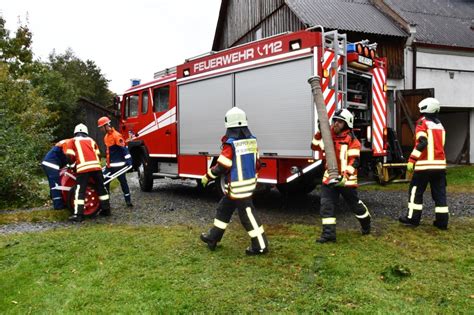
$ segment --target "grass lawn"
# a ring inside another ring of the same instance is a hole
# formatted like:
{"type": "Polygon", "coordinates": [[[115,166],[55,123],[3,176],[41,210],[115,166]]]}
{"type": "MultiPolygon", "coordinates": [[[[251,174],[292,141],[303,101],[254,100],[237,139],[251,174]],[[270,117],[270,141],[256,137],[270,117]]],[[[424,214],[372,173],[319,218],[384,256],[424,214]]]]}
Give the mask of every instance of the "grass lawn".
{"type": "Polygon", "coordinates": [[[272,251],[264,257],[246,257],[243,252],[249,241],[242,227],[235,222],[231,224],[221,247],[212,253],[197,239],[202,228],[194,226],[175,226],[137,227],[88,224],[66,229],[36,233],[0,236],[0,313],[112,313],[199,312],[212,313],[249,312],[299,312],[381,313],[385,314],[400,313],[474,313],[474,254],[472,249],[474,236],[474,219],[452,219],[449,231],[440,231],[427,224],[413,230],[388,221],[378,223],[376,235],[363,237],[355,230],[338,231],[338,244],[316,245],[314,241],[320,230],[319,226],[301,225],[266,226],[272,251]]]}
{"type": "MultiPolygon", "coordinates": [[[[474,166],[454,166],[452,167],[448,167],[447,172],[447,193],[474,193],[474,166]]],[[[373,184],[369,185],[360,186],[359,189],[363,191],[372,190],[390,191],[399,190],[407,190],[409,186],[409,182],[405,183],[390,183],[386,185],[373,184]]]]}

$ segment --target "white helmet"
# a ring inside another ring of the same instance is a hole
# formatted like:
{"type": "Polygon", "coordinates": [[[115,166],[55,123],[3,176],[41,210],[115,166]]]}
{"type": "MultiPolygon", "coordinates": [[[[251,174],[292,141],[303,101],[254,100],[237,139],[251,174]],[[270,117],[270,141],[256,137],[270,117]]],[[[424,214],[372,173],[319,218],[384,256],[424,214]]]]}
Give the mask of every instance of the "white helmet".
{"type": "Polygon", "coordinates": [[[420,113],[436,113],[440,111],[440,104],[438,100],[434,98],[430,97],[424,99],[418,103],[418,108],[419,106],[420,113]]]}
{"type": "Polygon", "coordinates": [[[353,128],[353,123],[354,119],[352,114],[349,110],[345,109],[339,109],[341,110],[337,110],[332,118],[333,120],[336,119],[342,120],[346,122],[347,126],[351,129],[353,128]]]}
{"type": "Polygon", "coordinates": [[[74,130],[74,134],[79,133],[83,133],[88,134],[88,130],[87,126],[81,123],[77,125],[76,125],[74,130]]]}
{"type": "Polygon", "coordinates": [[[225,116],[225,127],[228,128],[232,128],[248,126],[246,115],[244,111],[237,107],[234,107],[228,111],[227,112],[225,116]]]}

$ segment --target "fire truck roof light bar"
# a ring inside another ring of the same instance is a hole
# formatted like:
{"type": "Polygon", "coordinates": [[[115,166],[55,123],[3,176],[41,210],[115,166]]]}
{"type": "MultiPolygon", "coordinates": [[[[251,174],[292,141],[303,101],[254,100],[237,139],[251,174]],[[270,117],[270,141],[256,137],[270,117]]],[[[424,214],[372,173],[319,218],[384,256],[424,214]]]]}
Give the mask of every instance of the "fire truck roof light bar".
{"type": "Polygon", "coordinates": [[[154,79],[156,79],[163,76],[176,73],[177,72],[177,68],[175,67],[170,67],[172,68],[167,68],[165,69],[154,73],[154,79]]]}
{"type": "Polygon", "coordinates": [[[198,59],[203,57],[212,55],[216,53],[215,51],[210,51],[206,53],[205,53],[192,57],[185,59],[185,63],[189,62],[190,61],[198,59]]]}

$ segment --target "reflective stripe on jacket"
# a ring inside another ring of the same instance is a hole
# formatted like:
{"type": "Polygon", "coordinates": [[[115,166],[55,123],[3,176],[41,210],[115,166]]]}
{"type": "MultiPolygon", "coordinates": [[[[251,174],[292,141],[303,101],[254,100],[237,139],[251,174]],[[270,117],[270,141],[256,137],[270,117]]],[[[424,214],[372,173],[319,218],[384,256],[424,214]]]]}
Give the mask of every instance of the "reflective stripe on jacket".
{"type": "Polygon", "coordinates": [[[94,171],[101,170],[100,157],[100,152],[98,147],[96,143],[92,138],[88,137],[74,137],[68,141],[66,154],[72,159],[75,160],[76,168],[77,173],[81,173],[90,172],[94,171]]]}
{"type": "Polygon", "coordinates": [[[43,159],[42,164],[45,166],[58,170],[63,167],[67,164],[67,159],[65,154],[67,139],[66,140],[62,140],[60,141],[49,151],[48,152],[43,159]]]}
{"type": "Polygon", "coordinates": [[[104,142],[106,146],[106,157],[107,167],[121,167],[125,165],[127,160],[131,160],[131,156],[123,138],[122,135],[113,128],[106,133],[104,137],[104,142]]]}
{"type": "Polygon", "coordinates": [[[415,164],[414,170],[416,171],[435,170],[446,169],[446,160],[444,148],[445,140],[445,130],[441,122],[437,119],[432,120],[427,117],[423,116],[416,122],[415,139],[415,146],[409,158],[409,161],[415,164]]]}
{"type": "Polygon", "coordinates": [[[238,199],[250,197],[255,189],[257,180],[256,167],[258,156],[257,142],[254,136],[247,139],[235,139],[231,138],[227,139],[226,143],[231,145],[233,153],[232,158],[232,163],[228,177],[227,186],[227,191],[230,197],[234,199],[238,199]]]}
{"type": "MultiPolygon", "coordinates": [[[[346,177],[345,187],[357,187],[357,169],[359,165],[360,153],[361,145],[357,138],[353,135],[352,131],[348,129],[341,132],[340,135],[336,135],[331,126],[331,132],[337,159],[338,169],[339,175],[346,177]]],[[[323,144],[321,133],[318,131],[315,135],[312,142],[311,147],[314,150],[324,151],[324,142],[323,144]]],[[[326,170],[323,177],[323,184],[329,184],[329,175],[327,169],[326,170]]]]}

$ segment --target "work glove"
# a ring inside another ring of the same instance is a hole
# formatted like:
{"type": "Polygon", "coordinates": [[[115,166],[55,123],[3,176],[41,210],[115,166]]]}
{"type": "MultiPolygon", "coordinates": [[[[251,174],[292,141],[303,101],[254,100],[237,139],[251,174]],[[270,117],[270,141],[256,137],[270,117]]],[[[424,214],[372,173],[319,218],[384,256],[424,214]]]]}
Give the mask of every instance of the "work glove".
{"type": "Polygon", "coordinates": [[[206,174],[201,178],[201,183],[204,188],[206,187],[209,181],[209,180],[206,174]]]}
{"type": "Polygon", "coordinates": [[[412,173],[414,170],[414,163],[412,162],[408,162],[407,165],[407,172],[412,173]]]}
{"type": "Polygon", "coordinates": [[[347,180],[348,179],[344,176],[342,176],[339,178],[339,182],[334,185],[336,187],[344,187],[347,180]]]}

